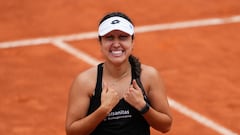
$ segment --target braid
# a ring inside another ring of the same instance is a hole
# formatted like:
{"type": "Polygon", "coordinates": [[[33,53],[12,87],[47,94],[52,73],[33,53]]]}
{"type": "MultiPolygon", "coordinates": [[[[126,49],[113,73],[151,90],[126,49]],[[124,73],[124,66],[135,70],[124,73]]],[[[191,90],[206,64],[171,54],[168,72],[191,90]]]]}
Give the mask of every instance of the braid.
{"type": "Polygon", "coordinates": [[[132,73],[133,71],[136,76],[136,78],[140,78],[141,70],[142,72],[141,65],[141,61],[140,63],[139,59],[132,55],[129,56],[129,61],[131,65],[132,69],[132,73]]]}

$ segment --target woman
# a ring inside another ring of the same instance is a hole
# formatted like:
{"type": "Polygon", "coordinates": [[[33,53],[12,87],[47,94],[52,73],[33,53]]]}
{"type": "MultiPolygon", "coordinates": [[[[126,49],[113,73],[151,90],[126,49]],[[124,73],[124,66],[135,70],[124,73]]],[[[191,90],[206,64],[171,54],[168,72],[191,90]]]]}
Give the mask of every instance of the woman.
{"type": "Polygon", "coordinates": [[[172,123],[172,118],[170,112],[168,103],[160,76],[155,68],[140,63],[137,58],[132,55],[134,35],[134,27],[132,21],[124,14],[120,12],[113,12],[103,17],[99,24],[99,31],[98,31],[102,54],[104,55],[105,61],[97,66],[89,69],[79,74],[73,83],[69,95],[69,103],[67,112],[66,127],[67,135],[146,135],[150,135],[150,126],[163,133],[169,131],[172,123]]]}

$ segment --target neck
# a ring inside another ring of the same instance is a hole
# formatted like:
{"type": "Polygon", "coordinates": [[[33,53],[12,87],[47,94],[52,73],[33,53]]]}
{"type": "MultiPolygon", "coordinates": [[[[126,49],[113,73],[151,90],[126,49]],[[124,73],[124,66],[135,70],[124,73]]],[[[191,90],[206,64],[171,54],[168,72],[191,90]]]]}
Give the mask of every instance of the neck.
{"type": "Polygon", "coordinates": [[[110,63],[105,62],[104,65],[104,70],[107,75],[112,77],[113,78],[122,78],[126,76],[130,73],[131,73],[131,66],[129,62],[123,63],[125,64],[118,65],[114,65],[110,63]]]}

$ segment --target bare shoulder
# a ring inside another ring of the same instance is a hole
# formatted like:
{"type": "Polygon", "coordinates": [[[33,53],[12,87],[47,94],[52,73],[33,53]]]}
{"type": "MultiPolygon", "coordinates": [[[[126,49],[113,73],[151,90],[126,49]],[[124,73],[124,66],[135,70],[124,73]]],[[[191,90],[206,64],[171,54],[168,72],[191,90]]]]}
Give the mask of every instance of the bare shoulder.
{"type": "Polygon", "coordinates": [[[142,68],[141,66],[142,70],[142,77],[146,78],[151,77],[149,78],[155,77],[159,77],[159,73],[157,69],[155,67],[147,65],[142,64],[142,68]]]}
{"type": "Polygon", "coordinates": [[[81,92],[79,93],[86,92],[87,94],[91,94],[93,91],[95,87],[97,75],[97,68],[96,66],[91,68],[90,68],[78,74],[74,81],[73,82],[72,86],[72,90],[77,91],[81,92]]]}
{"type": "Polygon", "coordinates": [[[76,78],[78,81],[84,82],[88,82],[94,79],[97,75],[97,67],[92,67],[78,74],[76,78]]]}
{"type": "Polygon", "coordinates": [[[72,85],[69,92],[68,104],[67,115],[66,125],[70,126],[73,122],[78,120],[84,117],[87,113],[88,108],[90,101],[90,97],[94,91],[97,73],[97,67],[92,67],[78,74],[72,83],[72,85]]]}
{"type": "Polygon", "coordinates": [[[142,64],[142,67],[141,80],[147,93],[151,91],[149,90],[152,90],[153,86],[156,86],[156,84],[160,87],[164,86],[163,85],[163,83],[159,72],[155,67],[147,65],[142,64]]]}

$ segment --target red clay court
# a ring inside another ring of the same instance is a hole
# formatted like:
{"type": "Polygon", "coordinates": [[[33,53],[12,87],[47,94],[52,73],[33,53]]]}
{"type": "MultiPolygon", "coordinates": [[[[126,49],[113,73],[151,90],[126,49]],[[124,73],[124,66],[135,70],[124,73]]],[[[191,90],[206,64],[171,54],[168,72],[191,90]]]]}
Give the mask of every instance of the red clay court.
{"type": "MultiPolygon", "coordinates": [[[[173,127],[167,135],[217,135],[221,134],[232,135],[240,133],[240,69],[240,46],[240,0],[214,0],[210,1],[194,0],[174,0],[170,1],[156,0],[140,1],[136,0],[126,1],[107,0],[103,1],[83,0],[59,0],[39,1],[25,0],[23,1],[0,1],[0,8],[0,121],[0,135],[65,135],[64,125],[66,112],[68,91],[75,76],[80,72],[96,64],[102,60],[97,37],[98,20],[106,13],[112,11],[122,11],[129,15],[135,23],[136,29],[136,36],[134,54],[139,57],[142,62],[156,67],[163,77],[174,119],[173,127]]],[[[160,133],[152,129],[151,135],[160,135],[160,133]]]]}

